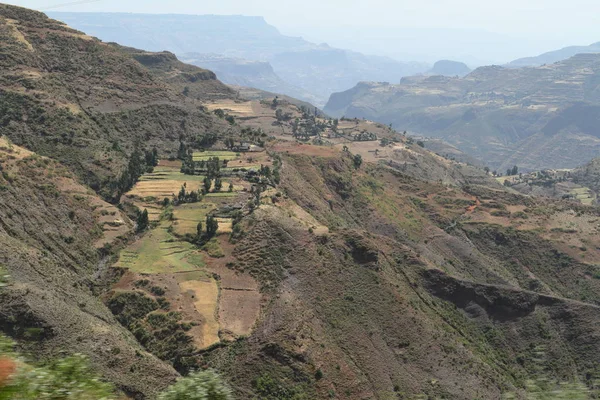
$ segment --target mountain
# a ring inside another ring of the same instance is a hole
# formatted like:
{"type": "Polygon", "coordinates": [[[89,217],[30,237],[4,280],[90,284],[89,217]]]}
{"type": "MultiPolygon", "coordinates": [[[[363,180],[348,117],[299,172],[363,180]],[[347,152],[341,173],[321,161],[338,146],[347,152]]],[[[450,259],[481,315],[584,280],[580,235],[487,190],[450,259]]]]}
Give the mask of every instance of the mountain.
{"type": "MultiPolygon", "coordinates": [[[[115,388],[110,398],[154,399],[178,378],[196,369],[215,369],[238,398],[282,399],[497,398],[544,396],[597,398],[600,342],[600,240],[597,233],[598,209],[570,200],[524,196],[501,185],[484,169],[429,152],[422,141],[377,122],[355,118],[333,119],[282,98],[242,99],[207,70],[181,63],[171,52],[154,53],[100,41],[34,11],[0,4],[0,314],[0,331],[15,340],[24,360],[13,361],[4,337],[0,341],[0,394],[28,387],[29,398],[63,397],[90,374],[58,360],[76,352],[86,355],[92,371],[115,388]],[[25,367],[40,364],[57,376],[41,389],[36,384],[47,375],[25,367]]],[[[179,398],[204,397],[199,386],[179,384],[179,398]]],[[[560,131],[568,116],[552,126],[560,131]]],[[[437,147],[457,155],[450,146],[437,147]]]]}
{"type": "Polygon", "coordinates": [[[587,46],[571,46],[563,48],[559,50],[547,52],[535,57],[528,57],[515,60],[505,65],[510,68],[528,67],[535,66],[540,66],[546,64],[550,64],[568,59],[578,54],[593,53],[600,53],[600,41],[587,46]]]}
{"type": "Polygon", "coordinates": [[[471,69],[465,64],[461,62],[454,61],[448,60],[440,60],[435,63],[432,69],[428,71],[428,74],[434,75],[451,76],[464,76],[471,72],[471,69]]]}
{"type": "Polygon", "coordinates": [[[106,13],[75,13],[51,12],[49,15],[100,39],[150,51],[169,51],[179,55],[184,59],[196,59],[199,55],[191,56],[185,53],[205,54],[201,63],[195,63],[200,66],[215,67],[217,75],[229,83],[239,84],[243,82],[260,85],[258,89],[276,92],[310,101],[319,106],[324,106],[331,93],[348,89],[360,81],[367,80],[398,82],[401,77],[426,71],[430,67],[422,63],[404,63],[384,57],[372,56],[311,43],[300,38],[283,35],[261,17],[198,15],[161,15],[106,13]],[[213,56],[209,65],[206,53],[224,57],[219,60],[213,56]],[[263,63],[270,63],[275,71],[269,71],[270,67],[263,63]],[[254,65],[249,61],[262,62],[254,65]],[[244,59],[235,61],[228,59],[244,59]]]}
{"type": "Polygon", "coordinates": [[[421,135],[442,138],[468,154],[486,162],[494,169],[502,171],[517,164],[524,170],[537,170],[551,168],[575,168],[583,161],[596,157],[600,148],[600,136],[596,122],[597,108],[599,104],[600,54],[583,54],[549,66],[519,69],[510,69],[497,66],[481,67],[463,78],[433,76],[404,78],[399,85],[380,83],[361,83],[351,90],[332,95],[325,109],[329,115],[372,119],[387,124],[392,123],[396,129],[414,131],[421,135]]]}
{"type": "Polygon", "coordinates": [[[279,53],[271,58],[271,63],[276,71],[285,81],[309,91],[325,101],[315,103],[319,106],[324,105],[329,94],[350,88],[358,82],[364,80],[399,82],[403,76],[413,75],[427,69],[427,65],[420,63],[402,63],[386,57],[368,56],[360,53],[321,46],[321,48],[302,51],[279,53]]]}
{"type": "Polygon", "coordinates": [[[284,93],[295,98],[309,102],[319,103],[321,102],[318,98],[304,90],[297,87],[293,86],[282,79],[275,73],[272,66],[267,62],[257,61],[253,61],[237,58],[231,58],[213,54],[186,53],[180,56],[181,60],[187,63],[211,70],[215,72],[219,80],[230,85],[250,88],[254,88],[275,93],[284,93]]]}

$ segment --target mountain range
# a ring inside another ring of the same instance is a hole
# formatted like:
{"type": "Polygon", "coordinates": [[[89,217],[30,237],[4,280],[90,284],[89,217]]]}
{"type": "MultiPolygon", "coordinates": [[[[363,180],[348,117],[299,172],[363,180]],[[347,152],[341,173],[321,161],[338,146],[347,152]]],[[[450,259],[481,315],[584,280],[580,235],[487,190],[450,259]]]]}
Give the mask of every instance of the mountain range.
{"type": "MultiPolygon", "coordinates": [[[[76,390],[80,398],[155,399],[179,379],[175,398],[206,398],[206,380],[192,381],[196,370],[214,370],[233,393],[222,398],[282,400],[436,398],[458,399],[541,398],[598,398],[600,369],[600,245],[598,208],[567,198],[528,197],[502,185],[487,169],[428,151],[426,142],[381,123],[355,118],[332,119],[298,101],[258,91],[237,91],[219,81],[212,71],[185,64],[169,51],[152,52],[98,40],[35,11],[0,3],[0,332],[16,342],[15,350],[0,336],[0,396],[11,392],[27,399],[62,398],[76,390]],[[90,367],[74,368],[63,357],[76,354],[90,367]],[[89,395],[90,383],[104,387],[104,396],[89,395]]],[[[405,92],[392,84],[360,85],[360,91],[407,96],[406,108],[435,103],[443,114],[454,107],[464,124],[504,111],[551,113],[543,134],[569,138],[568,130],[576,126],[583,140],[595,130],[595,56],[579,56],[558,66],[524,70],[478,69],[463,78],[421,77],[404,80],[405,92]],[[469,113],[450,101],[470,98],[469,113]],[[585,102],[575,108],[562,105],[572,99],[585,102]],[[516,100],[532,102],[514,108],[516,100]]],[[[576,171],[582,185],[597,185],[597,162],[576,171]]],[[[445,119],[419,120],[414,121],[432,128],[444,127],[445,119]]],[[[359,94],[359,90],[334,99],[334,107],[359,94]]],[[[454,152],[452,147],[437,143],[440,152],[454,152]]]]}
{"type": "Polygon", "coordinates": [[[600,132],[597,127],[597,118],[600,99],[600,54],[581,54],[564,61],[540,67],[513,69],[498,66],[480,67],[463,78],[434,76],[404,78],[400,84],[374,83],[361,83],[351,90],[333,95],[324,110],[331,115],[372,119],[405,130],[443,139],[500,171],[517,164],[526,170],[535,170],[547,168],[574,168],[600,154],[600,132]]]}
{"type": "Polygon", "coordinates": [[[89,34],[109,42],[115,42],[149,51],[170,51],[202,67],[216,67],[219,78],[226,82],[237,84],[243,82],[259,89],[290,95],[323,107],[331,93],[348,89],[363,80],[398,82],[401,77],[429,70],[427,63],[401,62],[385,57],[365,55],[360,53],[333,48],[325,44],[314,44],[297,37],[284,36],[261,17],[203,15],[161,15],[106,13],[74,13],[52,12],[49,15],[89,34]],[[214,54],[221,56],[217,63],[214,54]],[[272,65],[251,63],[256,61],[272,65]]]}
{"type": "Polygon", "coordinates": [[[593,53],[600,53],[600,41],[587,46],[570,46],[558,50],[547,52],[537,56],[518,59],[507,64],[506,66],[512,68],[524,67],[539,66],[546,64],[550,64],[565,60],[578,54],[593,53]]]}

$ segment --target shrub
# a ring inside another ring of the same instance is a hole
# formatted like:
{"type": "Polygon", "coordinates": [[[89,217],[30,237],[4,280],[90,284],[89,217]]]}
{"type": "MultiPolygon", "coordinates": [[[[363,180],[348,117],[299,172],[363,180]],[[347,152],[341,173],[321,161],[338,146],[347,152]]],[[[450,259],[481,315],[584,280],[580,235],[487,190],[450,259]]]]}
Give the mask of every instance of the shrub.
{"type": "Polygon", "coordinates": [[[20,400],[69,399],[76,400],[97,399],[112,400],[117,398],[112,385],[101,381],[92,371],[85,356],[78,354],[65,358],[57,360],[45,366],[33,366],[27,363],[17,354],[13,353],[13,342],[0,335],[0,352],[5,367],[10,367],[14,372],[9,381],[3,381],[3,386],[0,387],[0,400],[20,400]]]}
{"type": "Polygon", "coordinates": [[[206,371],[192,372],[186,377],[180,379],[159,396],[159,400],[232,400],[233,398],[231,389],[223,382],[218,374],[210,369],[206,371]]]}

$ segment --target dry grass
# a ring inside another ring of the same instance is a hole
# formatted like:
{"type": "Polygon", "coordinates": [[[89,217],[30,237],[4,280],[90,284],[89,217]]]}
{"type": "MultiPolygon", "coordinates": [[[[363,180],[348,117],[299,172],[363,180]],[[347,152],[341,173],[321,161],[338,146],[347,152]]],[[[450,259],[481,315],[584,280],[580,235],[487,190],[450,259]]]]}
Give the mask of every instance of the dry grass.
{"type": "Polygon", "coordinates": [[[217,313],[219,297],[219,290],[216,281],[211,278],[206,281],[195,280],[180,282],[181,291],[189,293],[192,298],[192,301],[196,310],[202,317],[203,322],[202,329],[202,333],[201,337],[195,337],[197,346],[201,349],[209,347],[219,342],[219,324],[216,317],[217,313]]]}
{"type": "Polygon", "coordinates": [[[222,330],[229,331],[238,336],[250,334],[255,323],[259,316],[260,308],[260,295],[258,291],[222,290],[221,293],[219,307],[219,318],[222,330]]]}
{"type": "Polygon", "coordinates": [[[9,19],[5,20],[8,26],[11,27],[11,32],[13,36],[14,39],[18,42],[24,45],[28,51],[33,52],[34,50],[33,46],[31,44],[19,30],[17,26],[19,25],[19,22],[15,20],[9,19]]]}

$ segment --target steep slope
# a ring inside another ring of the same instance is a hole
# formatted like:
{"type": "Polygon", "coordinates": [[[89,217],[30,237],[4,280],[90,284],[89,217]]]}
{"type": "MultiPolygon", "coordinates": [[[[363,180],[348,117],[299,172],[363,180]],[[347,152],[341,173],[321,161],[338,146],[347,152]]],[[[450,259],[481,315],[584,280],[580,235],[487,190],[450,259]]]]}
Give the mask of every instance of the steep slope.
{"type": "MultiPolygon", "coordinates": [[[[257,88],[309,100],[309,96],[299,95],[298,89],[311,94],[310,101],[321,108],[325,104],[331,93],[349,89],[360,81],[369,80],[397,82],[404,76],[426,71],[430,66],[419,63],[405,63],[382,57],[372,56],[311,43],[302,39],[284,35],[260,17],[200,15],[164,15],[101,13],[74,13],[52,12],[50,16],[66,22],[70,26],[106,41],[113,41],[149,51],[160,51],[167,50],[179,55],[190,53],[216,54],[229,58],[239,58],[251,61],[270,62],[275,72],[285,83],[278,82],[276,87],[267,87],[262,79],[257,81],[256,76],[245,68],[228,68],[226,82],[241,84],[232,81],[245,81],[249,83],[262,83],[257,88]]],[[[271,85],[277,82],[271,77],[271,85]]]]}
{"type": "MultiPolygon", "coordinates": [[[[262,398],[336,398],[347,399],[408,397],[497,398],[510,393],[523,396],[528,378],[561,379],[578,375],[582,381],[597,373],[598,306],[577,302],[584,299],[597,304],[598,280],[586,279],[594,261],[579,264],[561,251],[561,239],[568,235],[549,228],[569,214],[570,204],[534,202],[529,198],[480,189],[470,192],[413,179],[384,167],[366,166],[357,171],[350,157],[334,152],[322,157],[306,156],[300,146],[283,155],[282,189],[290,198],[261,208],[247,219],[247,235],[236,248],[238,270],[253,273],[273,299],[248,340],[204,355],[208,363],[227,373],[241,393],[253,393],[262,398]],[[292,200],[318,220],[310,230],[287,210],[292,200]],[[501,207],[525,209],[530,223],[519,217],[494,216],[501,207]],[[528,229],[544,219],[550,215],[550,225],[539,232],[528,229]],[[547,210],[540,219],[534,210],[547,210]]],[[[578,208],[581,220],[597,219],[597,211],[590,208],[578,208]]]]}
{"type": "Polygon", "coordinates": [[[506,66],[512,68],[539,66],[546,64],[550,64],[568,59],[578,54],[591,53],[600,53],[600,41],[587,46],[570,46],[557,50],[544,53],[534,57],[528,57],[515,60],[507,64],[506,66]]]}
{"type": "Polygon", "coordinates": [[[22,141],[27,149],[2,138],[0,142],[0,245],[0,261],[11,277],[0,284],[0,328],[42,359],[63,351],[88,353],[96,369],[131,397],[149,399],[178,375],[194,368],[214,367],[232,384],[238,398],[282,399],[499,398],[504,395],[522,397],[534,390],[568,390],[558,382],[575,381],[580,395],[597,396],[600,286],[599,210],[572,202],[527,197],[507,191],[483,170],[430,153],[421,143],[382,124],[356,119],[331,120],[314,110],[297,107],[282,99],[245,101],[230,97],[210,72],[181,64],[171,53],[154,54],[90,40],[98,46],[86,47],[81,35],[37,13],[10,6],[0,6],[3,62],[19,80],[4,79],[5,92],[17,93],[25,104],[8,115],[4,131],[22,141]],[[79,182],[99,164],[99,155],[89,161],[70,154],[80,150],[94,157],[93,146],[113,148],[106,138],[124,137],[114,147],[157,145],[148,162],[138,161],[138,152],[121,152],[103,173],[108,180],[126,164],[137,172],[116,208],[79,182]],[[88,150],[77,140],[61,142],[50,136],[56,104],[69,100],[86,105],[79,117],[66,110],[61,130],[91,120],[104,128],[87,137],[88,150]],[[68,65],[67,59],[79,60],[69,71],[37,68],[42,80],[30,89],[16,85],[33,64],[30,59],[14,63],[18,57],[31,57],[40,65],[68,65]],[[112,64],[118,62],[133,70],[131,77],[121,74],[112,64]],[[35,148],[66,163],[32,153],[35,148]],[[40,93],[39,110],[29,105],[40,93]],[[83,84],[85,67],[93,86],[83,84]],[[52,78],[60,81],[55,90],[48,90],[52,78]],[[118,111],[101,109],[107,101],[118,111]],[[138,218],[135,225],[123,210],[138,218]]]}
{"type": "Polygon", "coordinates": [[[116,190],[110,185],[122,171],[128,156],[139,143],[148,148],[155,146],[164,151],[174,151],[178,147],[180,139],[194,140],[197,136],[227,124],[202,111],[196,104],[183,94],[184,87],[189,86],[200,99],[230,97],[234,92],[216,80],[213,73],[180,63],[175,65],[176,59],[171,55],[136,55],[143,63],[150,64],[153,70],[148,70],[132,57],[129,49],[104,43],[49,19],[43,14],[3,5],[0,8],[1,61],[0,84],[1,95],[0,106],[2,117],[0,133],[7,135],[17,144],[26,146],[42,155],[51,156],[77,171],[87,184],[96,189],[104,189],[107,196],[116,190]],[[156,73],[162,56],[167,58],[161,75],[156,73]]]}
{"type": "Polygon", "coordinates": [[[96,286],[110,274],[107,268],[108,258],[105,250],[131,233],[133,225],[117,208],[106,203],[93,192],[77,182],[74,174],[60,164],[12,144],[4,138],[0,138],[0,245],[0,268],[10,275],[8,285],[0,290],[0,329],[18,339],[27,351],[35,352],[37,360],[50,359],[65,352],[86,354],[103,377],[117,384],[124,392],[135,398],[156,393],[174,380],[177,375],[173,369],[142,349],[130,333],[121,326],[95,293],[96,286]]]}
{"type": "Polygon", "coordinates": [[[463,78],[429,77],[404,78],[401,84],[362,83],[349,91],[332,95],[325,111],[331,115],[372,119],[384,123],[393,123],[397,129],[414,131],[420,134],[444,139],[474,157],[483,160],[495,169],[503,170],[516,164],[526,170],[536,170],[548,168],[573,168],[594,157],[600,143],[593,112],[599,101],[598,92],[599,54],[577,55],[569,60],[549,66],[535,68],[509,69],[495,66],[479,68],[463,78]]]}

